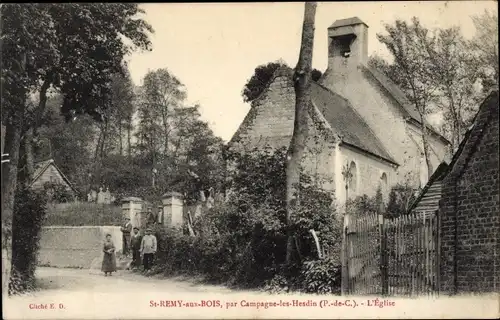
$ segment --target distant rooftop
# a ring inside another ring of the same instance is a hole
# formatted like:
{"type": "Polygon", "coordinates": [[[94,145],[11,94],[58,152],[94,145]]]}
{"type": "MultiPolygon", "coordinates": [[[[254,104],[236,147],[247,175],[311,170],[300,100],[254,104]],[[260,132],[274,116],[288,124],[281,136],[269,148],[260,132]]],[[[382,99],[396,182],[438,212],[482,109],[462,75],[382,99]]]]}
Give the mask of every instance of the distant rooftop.
{"type": "Polygon", "coordinates": [[[369,26],[360,19],[361,18],[356,17],[352,17],[350,18],[349,18],[337,20],[328,28],[335,28],[345,26],[349,26],[359,24],[363,24],[368,27],[369,26]]]}

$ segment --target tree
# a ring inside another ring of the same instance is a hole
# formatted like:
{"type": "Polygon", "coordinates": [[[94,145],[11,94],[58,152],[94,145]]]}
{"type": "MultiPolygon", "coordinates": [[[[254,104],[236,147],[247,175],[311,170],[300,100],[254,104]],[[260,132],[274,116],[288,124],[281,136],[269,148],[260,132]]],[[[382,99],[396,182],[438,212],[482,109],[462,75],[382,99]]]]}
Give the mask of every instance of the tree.
{"type": "Polygon", "coordinates": [[[297,186],[300,184],[301,162],[305,148],[306,140],[308,136],[308,113],[311,103],[311,87],[312,56],[314,41],[314,37],[316,6],[316,2],[305,2],[305,8],[302,35],[301,46],[299,58],[294,74],[294,81],[296,101],[294,127],[290,146],[288,151],[286,167],[286,219],[289,229],[287,233],[288,237],[287,242],[286,259],[287,265],[291,265],[294,245],[292,231],[290,227],[292,223],[292,215],[299,205],[299,198],[297,186]]]}
{"type": "Polygon", "coordinates": [[[123,143],[126,132],[127,149],[127,153],[130,160],[131,154],[131,132],[133,128],[132,119],[135,112],[135,108],[134,99],[135,99],[133,83],[128,70],[125,70],[124,74],[116,74],[113,79],[112,86],[112,101],[114,113],[114,120],[117,130],[119,153],[120,155],[124,155],[124,143],[123,143]]]}
{"type": "Polygon", "coordinates": [[[139,138],[139,148],[146,153],[150,166],[151,174],[160,167],[168,166],[172,132],[172,121],[176,109],[183,107],[183,103],[186,98],[186,94],[184,90],[184,86],[177,77],[173,75],[166,69],[160,69],[148,72],[144,78],[144,84],[141,91],[138,109],[139,115],[139,126],[137,134],[139,138]]]}
{"type": "MultiPolygon", "coordinates": [[[[250,79],[248,80],[243,89],[242,94],[244,102],[251,102],[261,95],[264,89],[268,87],[276,70],[281,67],[289,67],[286,63],[282,61],[277,61],[265,64],[259,65],[256,69],[255,67],[254,73],[250,79]]],[[[312,69],[312,80],[317,81],[321,78],[322,72],[316,69],[312,69]]]]}
{"type": "Polygon", "coordinates": [[[481,81],[483,88],[483,96],[481,100],[485,98],[491,90],[498,90],[499,68],[498,37],[498,16],[494,13],[486,11],[481,15],[472,16],[472,20],[476,29],[476,33],[472,40],[469,43],[470,48],[472,49],[476,60],[481,81]]]}
{"type": "Polygon", "coordinates": [[[431,71],[431,76],[437,87],[439,96],[436,102],[438,109],[443,110],[444,122],[444,128],[451,142],[453,152],[457,149],[464,134],[467,129],[467,123],[472,117],[476,110],[477,111],[475,102],[477,94],[474,84],[478,78],[478,66],[472,55],[471,51],[467,49],[467,44],[458,27],[452,27],[452,28],[437,30],[435,45],[427,47],[431,71]]]}
{"type": "Polygon", "coordinates": [[[432,175],[433,171],[430,155],[429,140],[429,126],[427,121],[427,117],[431,112],[432,102],[436,100],[437,88],[432,78],[428,49],[435,45],[435,40],[428,30],[420,24],[418,18],[414,17],[411,24],[401,20],[396,20],[394,25],[385,24],[386,35],[381,34],[377,34],[378,40],[386,46],[394,59],[392,74],[396,81],[405,92],[409,100],[415,107],[419,115],[422,132],[422,138],[423,154],[425,158],[429,177],[432,175]]]}
{"type": "MultiPolygon", "coordinates": [[[[5,5],[0,8],[2,17],[2,50],[4,55],[0,62],[2,73],[2,96],[3,108],[2,117],[7,129],[5,145],[11,159],[7,167],[7,173],[2,180],[2,211],[7,216],[12,216],[16,190],[21,138],[24,132],[23,140],[27,171],[21,184],[27,185],[31,178],[33,167],[30,156],[32,141],[31,137],[35,135],[46,106],[48,92],[51,87],[64,96],[61,111],[69,121],[74,115],[88,113],[98,120],[102,119],[102,111],[109,107],[111,74],[123,71],[122,58],[135,48],[149,49],[150,43],[148,33],[153,29],[144,21],[136,16],[142,12],[136,4],[126,4],[35,4],[28,6],[16,4],[5,5]],[[29,104],[29,93],[37,93],[37,103],[29,104]],[[123,38],[130,40],[130,44],[124,43],[123,38]]],[[[13,259],[13,271],[24,268],[13,259]]],[[[23,226],[18,226],[13,230],[21,230],[23,226]]],[[[17,251],[13,245],[13,256],[17,251]]],[[[13,219],[18,222],[24,219],[13,219]]],[[[13,239],[17,235],[13,231],[13,239]]],[[[31,230],[36,233],[40,230],[31,230]]]]}

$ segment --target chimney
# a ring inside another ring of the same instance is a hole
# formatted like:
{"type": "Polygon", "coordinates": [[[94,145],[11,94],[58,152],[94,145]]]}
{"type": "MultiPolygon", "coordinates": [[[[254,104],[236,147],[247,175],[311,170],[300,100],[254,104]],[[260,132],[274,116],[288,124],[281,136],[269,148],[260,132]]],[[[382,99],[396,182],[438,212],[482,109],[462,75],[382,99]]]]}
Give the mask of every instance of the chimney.
{"type": "Polygon", "coordinates": [[[368,26],[361,20],[357,17],[352,17],[335,21],[328,29],[328,68],[330,73],[337,73],[338,77],[342,74],[346,76],[356,70],[359,64],[366,64],[368,57],[368,26]]]}

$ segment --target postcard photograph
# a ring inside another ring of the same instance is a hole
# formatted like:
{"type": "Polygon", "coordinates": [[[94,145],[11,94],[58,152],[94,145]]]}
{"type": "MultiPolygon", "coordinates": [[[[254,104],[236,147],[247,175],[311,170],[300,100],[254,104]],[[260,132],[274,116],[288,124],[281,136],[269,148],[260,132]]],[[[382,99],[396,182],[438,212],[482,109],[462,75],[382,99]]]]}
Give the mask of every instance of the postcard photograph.
{"type": "Polygon", "coordinates": [[[336,2],[170,3],[5,3],[0,4],[1,99],[2,311],[4,319],[413,319],[500,318],[499,101],[498,1],[406,1],[336,2]]]}

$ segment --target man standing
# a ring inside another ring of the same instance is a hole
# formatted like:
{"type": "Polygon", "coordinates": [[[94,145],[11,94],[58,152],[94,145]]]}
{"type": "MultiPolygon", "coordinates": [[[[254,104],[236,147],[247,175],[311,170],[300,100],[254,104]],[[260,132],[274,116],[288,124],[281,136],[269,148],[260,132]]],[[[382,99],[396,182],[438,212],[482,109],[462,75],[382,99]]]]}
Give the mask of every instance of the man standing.
{"type": "Polygon", "coordinates": [[[141,263],[141,249],[142,237],[139,232],[139,228],[134,226],[133,230],[133,234],[131,239],[132,259],[133,259],[131,264],[134,269],[139,267],[141,263]]]}
{"type": "Polygon", "coordinates": [[[130,221],[130,218],[125,218],[125,221],[121,228],[122,236],[122,252],[126,257],[128,254],[130,244],[132,225],[130,221]]]}
{"type": "Polygon", "coordinates": [[[150,271],[153,263],[154,255],[157,250],[157,241],[156,237],[152,233],[152,229],[147,227],[146,231],[146,235],[142,238],[140,251],[143,259],[144,270],[147,274],[150,271]]]}

